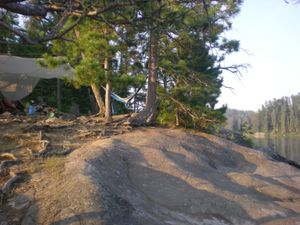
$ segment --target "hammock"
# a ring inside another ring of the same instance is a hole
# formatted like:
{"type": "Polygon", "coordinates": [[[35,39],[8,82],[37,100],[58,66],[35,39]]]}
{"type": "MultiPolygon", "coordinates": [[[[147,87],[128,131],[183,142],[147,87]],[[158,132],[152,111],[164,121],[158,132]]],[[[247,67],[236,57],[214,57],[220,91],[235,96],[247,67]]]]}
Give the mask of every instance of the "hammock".
{"type": "MultiPolygon", "coordinates": [[[[131,96],[124,98],[120,97],[120,96],[113,92],[112,91],[110,96],[112,96],[110,97],[117,101],[123,103],[125,106],[125,108],[129,109],[129,103],[134,97],[141,89],[141,87],[137,89],[131,96]]],[[[101,86],[105,91],[106,89],[106,88],[102,86],[101,86]]]]}
{"type": "MultiPolygon", "coordinates": [[[[0,55],[0,90],[5,98],[11,101],[16,101],[26,97],[31,93],[37,84],[40,79],[48,79],[57,78],[62,79],[63,77],[67,77],[73,79],[74,75],[74,71],[70,65],[64,64],[52,69],[46,67],[42,67],[38,62],[39,59],[33,58],[26,58],[14,56],[6,55],[0,55]]],[[[111,97],[117,101],[123,103],[127,109],[129,107],[129,103],[132,98],[137,94],[141,88],[139,88],[134,94],[129,97],[125,98],[119,96],[115,93],[111,91],[111,97]]],[[[101,87],[105,90],[103,86],[101,87]]]]}

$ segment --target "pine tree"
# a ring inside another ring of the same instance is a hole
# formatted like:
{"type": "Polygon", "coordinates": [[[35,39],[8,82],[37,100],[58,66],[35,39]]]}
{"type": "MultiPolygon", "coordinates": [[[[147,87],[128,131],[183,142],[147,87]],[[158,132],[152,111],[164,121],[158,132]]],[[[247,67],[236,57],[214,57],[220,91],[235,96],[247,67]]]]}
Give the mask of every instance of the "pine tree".
{"type": "Polygon", "coordinates": [[[238,12],[241,1],[234,2],[230,1],[218,2],[203,2],[193,1],[189,4],[176,1],[152,1],[138,6],[139,17],[137,23],[141,28],[139,32],[145,32],[148,36],[148,82],[147,97],[145,109],[137,118],[138,123],[152,123],[155,118],[157,100],[156,102],[157,89],[161,90],[161,86],[157,86],[158,82],[165,83],[165,90],[159,93],[164,96],[160,96],[161,101],[160,110],[167,107],[168,115],[173,114],[178,123],[179,114],[192,119],[194,125],[201,123],[206,127],[205,123],[221,121],[224,119],[221,115],[225,112],[225,108],[215,110],[216,100],[220,93],[220,88],[222,84],[222,80],[220,76],[222,69],[220,65],[226,55],[238,50],[238,42],[219,38],[221,33],[230,28],[230,19],[238,12]],[[212,49],[207,46],[212,46],[219,51],[220,58],[210,54],[212,49]],[[189,62],[192,58],[196,58],[193,62],[189,62]],[[168,79],[171,81],[168,88],[168,79]],[[169,65],[174,65],[172,69],[169,65]],[[214,116],[216,120],[212,119],[214,116]]]}
{"type": "MultiPolygon", "coordinates": [[[[108,31],[106,24],[91,20],[86,18],[84,21],[66,36],[73,41],[66,41],[58,40],[53,42],[52,51],[55,56],[64,56],[69,63],[75,68],[75,78],[73,82],[75,86],[85,85],[90,86],[93,92],[99,108],[99,114],[103,115],[105,114],[107,120],[111,120],[111,113],[109,110],[105,110],[105,105],[101,96],[100,95],[100,91],[101,85],[109,84],[113,73],[108,67],[116,53],[115,47],[110,43],[117,39],[113,30],[108,31]]],[[[109,99],[105,98],[107,102],[110,98],[110,94],[108,94],[109,99]]],[[[107,107],[111,108],[109,102],[107,107]]],[[[110,92],[109,88],[107,92],[110,92]]]]}
{"type": "Polygon", "coordinates": [[[189,7],[185,8],[186,12],[185,17],[182,23],[177,24],[178,29],[177,34],[166,39],[164,45],[165,47],[160,66],[162,71],[161,73],[165,80],[169,81],[167,87],[162,90],[161,95],[162,98],[159,121],[164,122],[175,121],[176,124],[180,123],[185,126],[207,128],[216,124],[223,122],[225,119],[223,115],[226,109],[225,107],[218,109],[215,108],[222,84],[222,79],[220,76],[222,70],[219,63],[223,61],[226,55],[238,50],[238,42],[219,38],[220,34],[227,29],[227,24],[228,20],[238,9],[238,4],[232,5],[225,2],[214,6],[208,5],[196,4],[192,11],[189,11],[189,7]],[[212,23],[215,17],[219,17],[220,15],[224,16],[224,24],[212,23]],[[211,46],[214,46],[219,51],[220,57],[211,54],[211,46]],[[223,12],[219,11],[222,7],[227,8],[223,12]]]}

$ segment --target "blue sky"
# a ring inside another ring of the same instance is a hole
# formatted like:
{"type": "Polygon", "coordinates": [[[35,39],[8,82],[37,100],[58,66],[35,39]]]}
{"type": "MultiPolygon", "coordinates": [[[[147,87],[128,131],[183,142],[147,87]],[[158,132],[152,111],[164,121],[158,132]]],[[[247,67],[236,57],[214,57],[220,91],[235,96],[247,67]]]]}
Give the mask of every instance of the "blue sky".
{"type": "Polygon", "coordinates": [[[219,99],[219,104],[227,104],[229,108],[245,110],[257,110],[265,101],[292,95],[300,92],[300,4],[287,4],[282,0],[245,0],[240,13],[233,21],[233,29],[225,36],[240,40],[241,47],[241,51],[230,56],[226,61],[226,65],[242,63],[248,63],[250,66],[247,71],[242,71],[241,81],[234,75],[227,72],[223,72],[224,81],[224,85],[234,88],[233,93],[230,89],[223,88],[221,97],[219,99]]]}

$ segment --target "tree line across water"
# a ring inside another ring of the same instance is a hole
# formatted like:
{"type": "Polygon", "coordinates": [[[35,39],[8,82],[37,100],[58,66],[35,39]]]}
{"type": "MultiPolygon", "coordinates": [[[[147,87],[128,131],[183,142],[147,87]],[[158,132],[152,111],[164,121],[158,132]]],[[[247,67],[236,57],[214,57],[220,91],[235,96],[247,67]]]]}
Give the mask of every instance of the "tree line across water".
{"type": "Polygon", "coordinates": [[[245,111],[230,109],[227,110],[227,127],[236,131],[245,131],[260,132],[264,133],[277,135],[292,134],[300,134],[300,93],[296,94],[289,97],[283,97],[279,99],[275,99],[267,102],[256,112],[252,111],[245,111]]]}

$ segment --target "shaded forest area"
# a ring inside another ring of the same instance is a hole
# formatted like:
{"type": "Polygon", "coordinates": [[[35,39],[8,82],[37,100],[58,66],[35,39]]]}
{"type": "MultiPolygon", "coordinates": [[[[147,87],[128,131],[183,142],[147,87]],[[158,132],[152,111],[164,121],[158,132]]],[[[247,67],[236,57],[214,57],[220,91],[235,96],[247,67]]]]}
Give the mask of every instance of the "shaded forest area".
{"type": "Polygon", "coordinates": [[[299,134],[300,130],[300,93],[296,94],[289,97],[283,97],[279,99],[274,99],[265,103],[257,112],[251,111],[244,111],[232,109],[228,109],[226,114],[227,116],[227,128],[237,131],[250,132],[259,132],[277,135],[292,134],[299,134]]]}
{"type": "MultiPolygon", "coordinates": [[[[133,106],[127,112],[138,111],[137,115],[129,121],[134,125],[144,125],[156,123],[166,125],[205,129],[218,126],[225,121],[224,115],[226,107],[216,107],[223,81],[221,74],[225,70],[237,74],[245,65],[225,65],[224,61],[227,56],[239,50],[239,41],[225,38],[223,34],[232,28],[232,19],[239,13],[242,1],[124,1],[33,1],[17,1],[12,4],[6,1],[0,1],[0,53],[26,57],[44,57],[43,65],[51,68],[68,62],[74,69],[74,79],[69,83],[76,88],[83,88],[78,96],[75,89],[63,96],[62,110],[66,110],[72,106],[74,101],[80,106],[82,112],[88,112],[90,101],[88,90],[93,97],[96,107],[95,111],[108,122],[112,120],[111,93],[115,93],[122,97],[131,96],[139,90],[139,96],[135,95],[133,99],[133,106]],[[21,24],[20,15],[23,19],[21,24]]],[[[44,98],[48,98],[47,103],[53,105],[55,93],[48,92],[44,98]]],[[[124,107],[120,106],[119,113],[125,113],[124,107]]],[[[42,93],[47,88],[41,88],[42,93]]],[[[63,88],[62,92],[68,89],[63,88]]],[[[48,86],[52,85],[51,81],[48,86]]]]}

